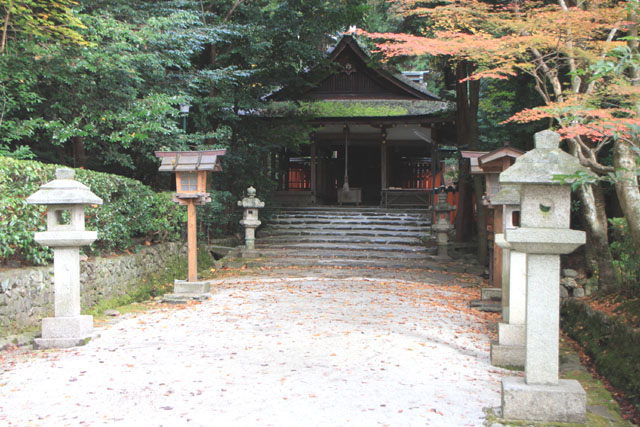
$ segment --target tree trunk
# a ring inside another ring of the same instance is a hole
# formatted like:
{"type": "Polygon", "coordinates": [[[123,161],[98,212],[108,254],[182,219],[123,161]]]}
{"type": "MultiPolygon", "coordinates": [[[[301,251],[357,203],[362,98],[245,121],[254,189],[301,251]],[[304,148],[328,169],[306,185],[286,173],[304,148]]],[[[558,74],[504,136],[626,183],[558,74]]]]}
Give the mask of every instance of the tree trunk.
{"type": "Polygon", "coordinates": [[[13,0],[11,0],[5,8],[6,13],[4,19],[2,35],[0,43],[0,54],[4,53],[6,46],[7,34],[9,29],[9,25],[11,13],[13,5],[13,0]]]}
{"type": "MultiPolygon", "coordinates": [[[[614,142],[613,153],[614,166],[620,178],[616,183],[616,192],[636,250],[636,255],[640,254],[640,192],[638,186],[637,172],[638,166],[638,153],[629,142],[620,139],[614,142]]],[[[630,38],[628,45],[632,52],[637,55],[638,53],[638,17],[635,11],[631,10],[629,14],[629,20],[634,24],[630,26],[630,38]]],[[[640,70],[636,67],[631,67],[627,70],[632,87],[640,87],[640,70]]],[[[640,105],[636,105],[636,115],[640,114],[640,105]]],[[[632,142],[637,146],[638,142],[637,138],[632,142]]]]}
{"type": "Polygon", "coordinates": [[[84,146],[83,138],[80,136],[74,136],[71,141],[72,143],[72,151],[73,155],[74,167],[78,168],[79,167],[86,167],[86,154],[84,146]]]}
{"type": "Polygon", "coordinates": [[[619,176],[615,186],[620,205],[628,224],[628,228],[632,238],[637,254],[640,250],[640,194],[636,172],[637,166],[638,155],[629,143],[618,139],[614,144],[614,165],[619,176]]]}
{"type": "Polygon", "coordinates": [[[486,265],[488,258],[488,245],[487,222],[487,207],[482,202],[482,198],[484,191],[482,181],[484,178],[480,176],[473,176],[473,187],[476,200],[477,222],[477,230],[478,248],[477,255],[480,265],[486,265]]]}
{"type": "MultiPolygon", "coordinates": [[[[606,218],[604,195],[602,189],[597,183],[596,185],[582,186],[576,191],[581,204],[581,209],[589,243],[592,250],[587,250],[587,255],[592,254],[594,263],[596,263],[598,272],[598,288],[601,293],[610,293],[619,289],[619,283],[613,266],[612,259],[607,232],[607,216],[606,218]]],[[[589,258],[585,261],[589,262],[589,258]]]]}
{"type": "MultiPolygon", "coordinates": [[[[459,165],[458,196],[457,214],[455,219],[456,239],[457,242],[464,242],[470,240],[472,231],[473,214],[471,178],[469,161],[461,157],[459,165]]],[[[460,80],[466,76],[466,69],[462,62],[457,65],[454,73],[456,94],[456,129],[458,145],[468,145],[469,133],[468,124],[468,94],[465,85],[461,84],[460,80]]]]}
{"type": "MultiPolygon", "coordinates": [[[[477,116],[479,104],[479,94],[480,84],[478,80],[467,80],[470,74],[469,63],[464,60],[456,65],[456,85],[457,121],[458,141],[467,146],[473,150],[478,150],[479,146],[478,141],[478,123],[477,116]]],[[[478,259],[481,265],[485,265],[487,261],[487,234],[486,219],[487,217],[486,208],[482,203],[482,197],[484,192],[482,182],[482,177],[478,176],[473,177],[473,190],[476,201],[477,223],[477,237],[478,249],[477,253],[478,259]]],[[[468,204],[469,209],[473,210],[472,203],[468,204]]]]}
{"type": "MultiPolygon", "coordinates": [[[[612,258],[608,237],[608,226],[607,217],[605,209],[605,200],[602,188],[600,184],[586,185],[578,187],[576,193],[580,201],[582,218],[588,236],[587,240],[594,250],[587,250],[585,260],[587,263],[590,261],[588,257],[591,253],[595,254],[593,260],[596,264],[598,272],[598,288],[603,293],[609,293],[619,289],[619,286],[613,265],[612,258]]],[[[570,152],[573,156],[578,157],[578,150],[581,149],[575,140],[568,139],[570,152]]]]}
{"type": "Polygon", "coordinates": [[[455,219],[455,226],[456,234],[455,241],[461,243],[467,241],[473,230],[473,221],[472,192],[470,174],[470,167],[468,159],[461,158],[459,166],[458,193],[458,198],[457,213],[455,219]]]}
{"type": "MultiPolygon", "coordinates": [[[[473,176],[473,185],[476,203],[477,221],[478,259],[481,265],[486,265],[488,258],[487,210],[487,207],[482,203],[484,193],[483,176],[473,176]]],[[[469,143],[470,147],[474,150],[479,150],[479,130],[478,119],[479,97],[480,84],[479,80],[466,81],[469,93],[469,111],[468,115],[469,143]]]]}
{"type": "MultiPolygon", "coordinates": [[[[211,69],[215,69],[215,68],[217,64],[217,49],[214,43],[210,45],[209,60],[209,64],[211,69]]],[[[217,93],[217,89],[215,85],[213,83],[209,89],[209,97],[215,97],[217,93]]]]}

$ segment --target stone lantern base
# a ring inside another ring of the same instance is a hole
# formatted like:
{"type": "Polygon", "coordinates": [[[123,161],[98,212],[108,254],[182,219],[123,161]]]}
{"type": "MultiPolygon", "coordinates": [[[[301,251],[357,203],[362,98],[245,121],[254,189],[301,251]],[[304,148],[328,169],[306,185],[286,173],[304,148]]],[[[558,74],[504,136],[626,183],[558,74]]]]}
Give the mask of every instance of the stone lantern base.
{"type": "Polygon", "coordinates": [[[261,255],[257,250],[253,249],[242,248],[241,251],[241,258],[246,259],[248,259],[259,258],[261,255]]]}
{"type": "Polygon", "coordinates": [[[525,326],[517,324],[498,323],[498,331],[499,341],[491,343],[491,364],[495,366],[507,366],[524,368],[525,364],[525,326]]]}
{"type": "Polygon", "coordinates": [[[164,295],[162,301],[170,303],[184,303],[191,300],[202,301],[207,299],[211,296],[210,291],[210,281],[196,281],[190,282],[186,280],[174,280],[174,293],[164,295]]]}
{"type": "Polygon", "coordinates": [[[99,337],[99,334],[93,330],[93,317],[89,315],[77,315],[79,316],[44,318],[42,321],[42,337],[35,339],[35,347],[40,349],[57,348],[65,348],[84,345],[94,338],[99,337]]]}
{"type": "Polygon", "coordinates": [[[582,423],[586,422],[586,393],[578,381],[574,380],[562,380],[556,385],[526,384],[524,378],[518,377],[507,377],[502,379],[502,417],[506,420],[527,420],[547,422],[561,422],[582,423]]]}

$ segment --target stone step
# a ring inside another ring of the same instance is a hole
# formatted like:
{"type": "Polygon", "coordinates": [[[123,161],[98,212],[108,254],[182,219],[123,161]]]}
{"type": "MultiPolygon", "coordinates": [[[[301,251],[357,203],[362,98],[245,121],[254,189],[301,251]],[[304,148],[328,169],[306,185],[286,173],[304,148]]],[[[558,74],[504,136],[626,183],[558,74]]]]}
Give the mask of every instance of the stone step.
{"type": "Polygon", "coordinates": [[[359,206],[361,207],[350,207],[344,206],[340,207],[336,206],[331,207],[319,206],[314,207],[284,207],[272,209],[266,209],[267,212],[288,213],[311,213],[326,212],[334,214],[347,215],[351,214],[364,215],[391,214],[429,214],[432,210],[423,208],[413,208],[409,207],[405,208],[391,208],[369,207],[359,206]]]}
{"type": "Polygon", "coordinates": [[[344,213],[328,211],[320,211],[318,212],[310,212],[284,213],[280,212],[272,215],[273,218],[287,217],[296,218],[315,218],[319,217],[324,218],[332,218],[336,217],[349,218],[362,218],[366,219],[385,218],[399,219],[406,218],[414,218],[418,219],[422,218],[426,219],[431,218],[431,213],[404,213],[406,212],[390,213],[387,212],[383,213],[344,213]]]}
{"type": "Polygon", "coordinates": [[[256,243],[256,248],[275,249],[312,250],[316,250],[329,251],[327,250],[337,251],[341,250],[346,251],[363,251],[373,253],[390,253],[397,252],[402,254],[407,253],[426,253],[428,249],[423,246],[394,244],[356,244],[334,243],[311,242],[305,243],[285,243],[278,245],[263,245],[258,239],[256,243]]]}
{"type": "Polygon", "coordinates": [[[356,260],[368,259],[371,260],[385,260],[390,262],[419,261],[427,261],[427,252],[399,252],[371,251],[363,250],[357,251],[342,249],[331,250],[321,249],[308,249],[304,250],[294,249],[262,248],[258,248],[260,255],[272,258],[277,258],[285,261],[289,260],[304,259],[315,260],[320,263],[320,260],[333,259],[342,261],[347,259],[356,260]]]}
{"type": "Polygon", "coordinates": [[[357,259],[348,258],[344,259],[330,258],[307,258],[301,257],[293,258],[289,257],[285,258],[272,257],[263,264],[267,267],[288,267],[294,265],[300,267],[310,267],[314,266],[350,268],[373,268],[422,269],[426,268],[424,260],[403,260],[379,258],[378,259],[372,258],[367,259],[363,258],[357,259]]]}
{"type": "Polygon", "coordinates": [[[341,217],[325,218],[310,218],[306,219],[298,218],[290,218],[286,218],[272,219],[265,222],[269,225],[319,225],[319,224],[328,226],[339,225],[361,225],[382,227],[385,226],[402,226],[425,227],[430,226],[431,222],[426,220],[404,219],[400,220],[386,219],[370,219],[372,220],[346,219],[341,217]]]}
{"type": "Polygon", "coordinates": [[[390,210],[371,207],[369,208],[355,207],[328,209],[324,207],[317,208],[295,208],[278,210],[265,222],[265,226],[259,230],[256,245],[258,252],[267,257],[267,265],[278,266],[300,265],[401,268],[423,268],[432,250],[426,248],[420,238],[429,237],[431,225],[431,213],[423,209],[398,209],[390,210]]]}
{"type": "Polygon", "coordinates": [[[428,232],[431,228],[430,226],[402,225],[391,225],[383,226],[367,224],[341,224],[337,223],[331,224],[317,224],[300,223],[296,224],[270,224],[259,230],[270,230],[279,231],[283,230],[288,231],[308,230],[310,232],[323,232],[327,230],[346,231],[361,231],[384,232],[412,232],[418,234],[422,232],[428,232]]]}
{"type": "Polygon", "coordinates": [[[319,235],[278,235],[260,238],[260,244],[265,245],[272,245],[313,242],[318,243],[353,244],[359,243],[387,245],[390,244],[401,244],[414,246],[423,244],[415,235],[411,236],[377,236],[337,234],[331,235],[319,235]]]}
{"type": "Polygon", "coordinates": [[[283,227],[268,227],[263,230],[259,230],[257,234],[258,238],[277,237],[283,237],[292,238],[304,236],[316,236],[320,238],[327,236],[344,237],[356,236],[371,237],[403,237],[417,239],[430,236],[429,230],[419,229],[408,231],[383,228],[379,229],[363,228],[332,229],[296,227],[297,228],[283,227]]]}

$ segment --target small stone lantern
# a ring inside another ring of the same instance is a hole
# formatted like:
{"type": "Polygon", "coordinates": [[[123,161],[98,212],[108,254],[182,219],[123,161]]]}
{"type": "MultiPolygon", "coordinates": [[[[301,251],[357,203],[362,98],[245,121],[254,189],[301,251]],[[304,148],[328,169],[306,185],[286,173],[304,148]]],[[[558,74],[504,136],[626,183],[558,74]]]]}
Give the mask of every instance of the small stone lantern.
{"type": "Polygon", "coordinates": [[[241,225],[245,227],[245,247],[242,253],[243,258],[257,257],[257,253],[255,249],[255,229],[260,226],[261,222],[258,218],[258,209],[263,208],[266,204],[256,197],[256,189],[251,186],[247,190],[247,196],[238,202],[238,206],[243,207],[244,209],[243,218],[240,222],[241,225]]]}
{"type": "Polygon", "coordinates": [[[434,208],[436,215],[436,223],[431,227],[437,234],[437,244],[438,250],[436,258],[439,259],[446,260],[450,259],[448,252],[448,232],[453,229],[453,225],[449,222],[450,213],[454,208],[447,201],[447,195],[443,185],[439,190],[438,198],[438,202],[434,208]]]}
{"type": "Polygon", "coordinates": [[[206,190],[206,184],[207,172],[221,172],[220,157],[226,154],[226,150],[211,150],[204,151],[155,152],[156,157],[161,158],[160,172],[171,172],[176,174],[176,192],[173,196],[173,201],[181,205],[187,205],[187,238],[188,260],[188,280],[175,280],[174,285],[174,294],[165,299],[174,302],[196,298],[200,298],[209,291],[209,283],[197,281],[197,230],[196,205],[203,205],[211,200],[206,190]]]}
{"type": "Polygon", "coordinates": [[[90,191],[88,187],[73,179],[75,174],[72,169],[62,168],[56,170],[56,179],[44,185],[35,193],[26,199],[29,204],[47,205],[47,231],[35,233],[34,239],[39,244],[54,248],[54,317],[42,319],[42,337],[34,341],[38,348],[62,348],[82,345],[95,336],[93,332],[93,317],[89,315],[81,315],[80,294],[80,276],[79,247],[89,245],[97,239],[97,232],[85,230],[84,205],[102,205],[102,200],[90,191]]]}
{"type": "Polygon", "coordinates": [[[502,409],[504,418],[556,422],[584,422],[586,418],[586,393],[576,380],[559,380],[559,303],[560,255],[570,253],[586,242],[585,232],[570,229],[570,211],[571,191],[569,185],[552,179],[557,175],[570,175],[578,172],[591,173],[580,165],[578,159],[559,149],[560,135],[548,130],[535,134],[535,148],[517,159],[514,165],[500,174],[500,184],[520,185],[521,227],[505,229],[504,238],[511,249],[527,255],[526,325],[525,326],[525,377],[507,377],[502,379],[502,409]]]}

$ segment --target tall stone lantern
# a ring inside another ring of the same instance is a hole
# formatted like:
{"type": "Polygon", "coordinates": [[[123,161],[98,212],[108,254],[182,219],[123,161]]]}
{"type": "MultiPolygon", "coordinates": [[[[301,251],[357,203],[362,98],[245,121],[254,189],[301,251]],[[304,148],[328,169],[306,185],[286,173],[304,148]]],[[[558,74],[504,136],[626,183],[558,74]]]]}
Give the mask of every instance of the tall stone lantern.
{"type": "Polygon", "coordinates": [[[257,257],[257,253],[255,249],[255,229],[260,226],[261,222],[258,218],[258,209],[263,208],[266,204],[256,197],[256,189],[251,186],[247,189],[247,196],[238,202],[238,206],[243,207],[244,208],[243,219],[239,222],[245,229],[245,247],[241,254],[243,258],[257,257]]]}
{"type": "Polygon", "coordinates": [[[569,185],[552,179],[556,175],[570,175],[579,171],[589,173],[587,169],[581,166],[576,158],[559,149],[560,138],[558,134],[548,130],[535,134],[535,148],[517,159],[514,165],[500,174],[500,184],[518,185],[520,189],[521,227],[505,229],[504,238],[512,250],[527,254],[526,269],[527,282],[526,299],[525,352],[525,377],[507,377],[502,379],[502,409],[504,419],[520,419],[553,422],[584,422],[586,415],[586,393],[576,380],[559,380],[559,303],[560,255],[570,253],[586,242],[585,232],[570,229],[570,201],[571,193],[569,185]]]}
{"type": "Polygon", "coordinates": [[[62,348],[83,345],[93,336],[93,317],[89,315],[81,315],[79,247],[89,245],[97,239],[97,232],[85,230],[84,205],[100,205],[103,201],[87,187],[74,179],[75,171],[67,168],[56,169],[56,179],[44,185],[35,193],[26,199],[29,204],[47,205],[47,230],[43,232],[36,232],[34,238],[37,243],[54,248],[54,317],[44,318],[42,322],[42,337],[35,340],[36,346],[42,348],[62,348]]]}

